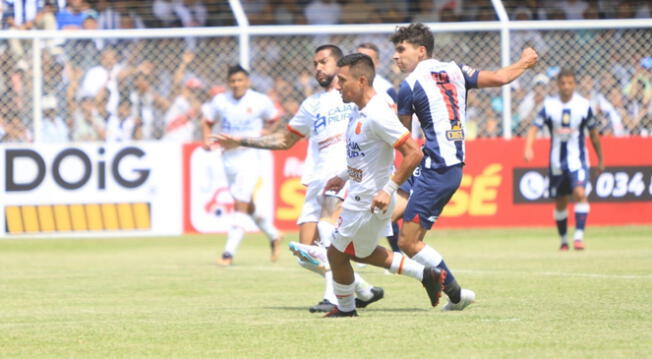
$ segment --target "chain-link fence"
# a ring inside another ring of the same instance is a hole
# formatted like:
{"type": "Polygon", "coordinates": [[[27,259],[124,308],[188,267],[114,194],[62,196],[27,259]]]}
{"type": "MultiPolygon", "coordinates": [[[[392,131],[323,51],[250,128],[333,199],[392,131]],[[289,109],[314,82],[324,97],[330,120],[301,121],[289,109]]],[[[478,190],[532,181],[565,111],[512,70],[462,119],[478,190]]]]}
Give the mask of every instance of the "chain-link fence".
{"type": "MultiPolygon", "coordinates": [[[[60,141],[101,141],[111,139],[116,126],[134,126],[129,135],[136,140],[200,140],[201,106],[217,93],[226,90],[226,69],[239,61],[238,37],[174,37],[143,39],[52,39],[41,41],[40,51],[42,95],[40,101],[34,101],[33,40],[0,40],[0,137],[3,142],[60,141]],[[174,132],[182,126],[194,127],[194,134],[181,136],[174,132]],[[35,127],[34,105],[42,109],[42,125],[35,127]]],[[[525,45],[533,45],[540,55],[540,64],[512,85],[512,132],[518,136],[523,135],[542,103],[543,97],[556,93],[554,77],[562,66],[576,69],[579,93],[590,98],[600,121],[602,133],[618,135],[648,135],[652,130],[652,30],[633,30],[511,31],[511,55],[514,62],[525,45]]],[[[304,98],[319,89],[313,77],[312,60],[314,49],[324,43],[336,43],[346,53],[353,52],[361,42],[372,42],[380,48],[381,65],[377,72],[391,81],[397,88],[403,77],[392,63],[393,46],[387,34],[377,34],[252,36],[250,43],[252,85],[256,90],[267,93],[283,111],[285,120],[293,115],[304,98]]],[[[500,33],[495,32],[436,32],[435,58],[463,63],[479,69],[494,70],[500,67],[500,33]]],[[[501,136],[503,103],[500,89],[471,90],[468,97],[466,130],[468,139],[501,136]]]]}

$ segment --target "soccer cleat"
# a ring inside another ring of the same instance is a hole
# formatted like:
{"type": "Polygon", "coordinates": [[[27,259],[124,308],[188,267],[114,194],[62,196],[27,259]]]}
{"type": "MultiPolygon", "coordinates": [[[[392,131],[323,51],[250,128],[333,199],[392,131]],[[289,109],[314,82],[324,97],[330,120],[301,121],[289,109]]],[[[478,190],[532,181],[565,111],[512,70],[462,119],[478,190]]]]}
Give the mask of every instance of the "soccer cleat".
{"type": "Polygon", "coordinates": [[[358,298],[355,298],[355,304],[356,308],[364,308],[370,304],[379,300],[383,298],[384,296],[384,292],[383,288],[379,287],[373,287],[370,289],[373,294],[372,298],[366,301],[358,298]]]}
{"type": "Polygon", "coordinates": [[[279,236],[271,241],[270,240],[270,245],[271,253],[270,260],[275,263],[278,259],[280,254],[280,245],[283,239],[283,238],[280,234],[279,236]]]}
{"type": "Polygon", "coordinates": [[[444,287],[443,283],[444,283],[447,273],[445,270],[441,270],[435,267],[428,266],[424,268],[423,272],[423,276],[422,283],[426,290],[431,302],[431,304],[433,307],[437,306],[442,291],[444,287]]]}
{"type": "Polygon", "coordinates": [[[357,317],[358,315],[356,310],[348,311],[350,312],[341,311],[336,307],[323,316],[323,318],[328,318],[349,317],[357,317]]]}
{"type": "Polygon", "coordinates": [[[233,262],[233,256],[230,254],[226,252],[224,252],[221,257],[217,261],[219,265],[224,266],[231,266],[233,262]]]}
{"type": "Polygon", "coordinates": [[[462,288],[460,295],[460,301],[457,303],[452,303],[449,299],[449,301],[442,309],[442,311],[461,311],[471,304],[475,302],[475,293],[470,290],[462,288]]]}
{"type": "Polygon", "coordinates": [[[299,263],[304,267],[322,275],[328,271],[330,267],[325,256],[325,250],[320,247],[314,246],[303,245],[296,242],[290,242],[288,245],[291,252],[303,263],[299,263]],[[321,250],[324,253],[320,253],[321,250]]]}
{"type": "Polygon", "coordinates": [[[574,243],[573,248],[574,246],[574,250],[583,250],[585,249],[584,242],[580,240],[575,240],[574,243]]]}
{"type": "Polygon", "coordinates": [[[562,251],[568,251],[569,249],[569,245],[566,243],[562,243],[560,246],[559,250],[562,251]]]}
{"type": "Polygon", "coordinates": [[[327,313],[331,311],[335,308],[336,308],[336,305],[332,303],[328,300],[324,299],[316,305],[309,308],[309,312],[312,313],[320,312],[327,313]]]}

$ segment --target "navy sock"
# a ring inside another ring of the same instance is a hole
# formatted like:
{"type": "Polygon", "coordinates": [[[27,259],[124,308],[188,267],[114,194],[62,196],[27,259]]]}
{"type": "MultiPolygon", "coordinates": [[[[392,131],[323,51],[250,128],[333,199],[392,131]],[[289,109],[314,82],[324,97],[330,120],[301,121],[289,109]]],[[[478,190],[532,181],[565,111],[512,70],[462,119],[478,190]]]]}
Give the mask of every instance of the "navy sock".
{"type": "Polygon", "coordinates": [[[444,260],[442,259],[441,263],[437,267],[441,270],[445,270],[447,273],[444,283],[444,288],[443,290],[450,299],[452,303],[458,303],[461,298],[461,288],[455,279],[452,273],[446,265],[444,260]]]}
{"type": "Polygon", "coordinates": [[[392,222],[392,226],[393,234],[392,236],[388,236],[386,237],[393,252],[400,252],[400,249],[398,245],[399,231],[400,230],[397,222],[392,222]]]}
{"type": "Polygon", "coordinates": [[[567,233],[567,218],[562,219],[564,220],[556,220],[556,223],[559,235],[561,236],[559,237],[565,237],[567,233]]]}

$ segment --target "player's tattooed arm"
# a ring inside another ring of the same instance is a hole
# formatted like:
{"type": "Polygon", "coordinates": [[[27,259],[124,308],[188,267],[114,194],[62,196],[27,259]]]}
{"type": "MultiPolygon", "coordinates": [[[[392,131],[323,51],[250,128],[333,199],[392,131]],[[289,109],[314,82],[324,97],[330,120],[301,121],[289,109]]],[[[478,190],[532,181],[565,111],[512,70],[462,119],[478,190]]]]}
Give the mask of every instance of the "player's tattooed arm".
{"type": "Polygon", "coordinates": [[[285,129],[262,137],[246,137],[239,139],[242,146],[262,149],[279,150],[290,149],[300,138],[299,136],[285,129]]]}
{"type": "Polygon", "coordinates": [[[242,137],[234,136],[222,133],[210,136],[213,141],[218,143],[225,149],[231,149],[240,146],[262,149],[277,150],[284,150],[290,148],[303,137],[298,134],[291,132],[285,128],[283,128],[271,134],[259,137],[242,137]]]}

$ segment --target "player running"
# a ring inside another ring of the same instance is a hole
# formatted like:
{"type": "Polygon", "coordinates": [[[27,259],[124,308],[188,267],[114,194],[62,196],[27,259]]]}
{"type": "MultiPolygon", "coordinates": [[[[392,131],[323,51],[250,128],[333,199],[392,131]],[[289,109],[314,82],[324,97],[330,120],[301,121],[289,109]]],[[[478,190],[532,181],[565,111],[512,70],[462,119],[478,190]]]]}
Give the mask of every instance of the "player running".
{"type": "Polygon", "coordinates": [[[358,108],[349,119],[346,134],[347,154],[347,168],[327,182],[326,190],[340,191],[349,180],[349,189],[337,227],[332,239],[332,244],[328,249],[328,257],[333,273],[335,293],[339,304],[325,317],[346,317],[357,316],[354,300],[354,273],[350,263],[352,259],[388,269],[393,273],[403,274],[420,280],[426,289],[432,306],[437,305],[446,273],[432,266],[427,267],[402,255],[378,245],[379,237],[392,234],[390,217],[395,204],[394,193],[418,165],[422,157],[418,144],[411,138],[410,133],[399,121],[393,110],[374,89],[372,83],[375,76],[374,64],[368,55],[356,53],[341,58],[338,62],[338,79],[343,101],[355,103],[358,108]],[[395,148],[403,155],[403,159],[393,175],[395,148]]]}
{"type": "Polygon", "coordinates": [[[423,242],[425,234],[433,225],[452,196],[460,185],[465,158],[464,141],[464,130],[466,95],[468,89],[501,86],[511,82],[537,63],[537,54],[532,48],[525,48],[518,62],[495,71],[479,71],[465,65],[459,65],[454,62],[442,62],[432,58],[434,47],[434,38],[430,29],[425,25],[418,23],[398,28],[391,38],[395,46],[394,60],[401,71],[409,74],[400,86],[398,98],[398,110],[399,118],[406,128],[411,128],[412,117],[416,114],[425,137],[425,143],[422,149],[424,154],[423,160],[410,180],[411,193],[404,215],[399,241],[399,246],[403,252],[421,264],[435,266],[447,273],[444,290],[450,301],[442,310],[462,310],[475,301],[475,292],[461,288],[439,252],[423,242]]]}
{"type": "Polygon", "coordinates": [[[543,107],[535,119],[533,125],[530,129],[527,136],[524,156],[526,161],[530,161],[534,158],[533,144],[538,131],[544,127],[548,128],[551,135],[550,167],[550,197],[555,198],[555,208],[554,215],[560,240],[560,250],[565,251],[569,249],[567,237],[567,221],[568,213],[567,208],[570,195],[574,199],[575,225],[574,242],[573,246],[575,250],[581,250],[585,248],[583,239],[586,222],[590,208],[585,188],[589,179],[589,160],[585,142],[586,129],[598,158],[598,174],[604,170],[603,156],[600,141],[597,122],[592,112],[589,101],[575,92],[576,80],[574,72],[569,69],[564,69],[558,74],[557,81],[559,96],[552,97],[545,99],[543,107]]]}
{"type": "MultiPolygon", "coordinates": [[[[215,96],[210,103],[203,107],[203,117],[202,126],[205,145],[209,148],[212,143],[211,134],[212,128],[218,120],[220,131],[236,136],[251,135],[260,135],[265,122],[273,122],[278,120],[278,112],[270,98],[263,94],[250,89],[249,73],[240,65],[229,67],[227,75],[229,91],[215,96]]],[[[270,241],[271,251],[271,258],[273,262],[278,259],[282,237],[269,218],[263,216],[255,211],[255,205],[253,201],[253,194],[260,176],[259,153],[253,149],[241,148],[225,149],[222,154],[223,165],[230,193],[234,200],[234,210],[225,248],[218,262],[223,265],[231,265],[235,254],[245,232],[244,228],[249,216],[265,234],[270,241]]]]}

